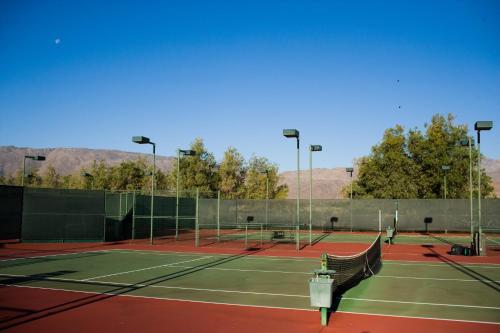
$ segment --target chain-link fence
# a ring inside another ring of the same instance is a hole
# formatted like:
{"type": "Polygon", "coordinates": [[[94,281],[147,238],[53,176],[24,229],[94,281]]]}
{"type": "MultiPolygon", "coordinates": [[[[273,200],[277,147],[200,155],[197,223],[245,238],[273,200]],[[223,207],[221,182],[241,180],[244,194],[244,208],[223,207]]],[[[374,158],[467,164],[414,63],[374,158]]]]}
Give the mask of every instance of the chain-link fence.
{"type": "MultiPolygon", "coordinates": [[[[385,230],[388,226],[397,227],[398,231],[435,232],[471,232],[471,222],[474,230],[478,230],[478,210],[477,199],[472,202],[473,210],[471,219],[470,201],[465,199],[393,200],[364,200],[334,199],[301,200],[298,218],[296,200],[274,200],[224,199],[216,192],[180,191],[156,191],[153,199],[150,194],[137,191],[114,192],[102,191],[30,188],[0,186],[0,197],[1,239],[20,239],[27,241],[110,241],[148,239],[155,241],[179,240],[202,241],[204,236],[221,240],[221,234],[232,230],[239,235],[249,234],[249,230],[260,240],[260,229],[264,231],[275,229],[298,231],[299,235],[293,236],[301,242],[311,227],[311,233],[336,230],[369,231],[385,230]]],[[[500,229],[500,199],[482,199],[482,228],[487,229],[500,229]]]]}

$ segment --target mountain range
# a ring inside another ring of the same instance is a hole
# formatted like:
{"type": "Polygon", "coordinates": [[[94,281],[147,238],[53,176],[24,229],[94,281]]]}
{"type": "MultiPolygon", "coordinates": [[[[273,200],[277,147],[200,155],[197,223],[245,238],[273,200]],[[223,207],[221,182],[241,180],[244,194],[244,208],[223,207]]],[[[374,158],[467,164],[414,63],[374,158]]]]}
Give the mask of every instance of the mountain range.
{"type": "MultiPolygon", "coordinates": [[[[115,165],[125,160],[135,160],[139,158],[151,158],[151,154],[145,154],[113,150],[78,148],[27,148],[11,146],[0,146],[0,176],[13,175],[22,165],[24,155],[42,155],[46,157],[46,161],[38,162],[27,160],[27,167],[38,167],[39,172],[43,174],[49,166],[53,166],[59,174],[64,175],[78,173],[82,167],[90,167],[93,162],[103,160],[109,165],[115,165]]],[[[342,198],[341,189],[350,183],[350,175],[346,173],[344,168],[318,168],[313,170],[313,198],[321,199],[332,198],[342,198]]],[[[496,195],[500,198],[500,160],[484,158],[482,164],[488,175],[492,177],[496,195]]],[[[280,174],[280,184],[287,184],[289,188],[288,198],[295,198],[297,191],[296,171],[285,171],[280,174]]],[[[309,198],[309,170],[301,170],[300,175],[300,190],[302,198],[309,198]]],[[[156,155],[156,166],[164,172],[169,171],[176,158],[156,155]]],[[[352,176],[356,178],[356,172],[352,176]]]]}

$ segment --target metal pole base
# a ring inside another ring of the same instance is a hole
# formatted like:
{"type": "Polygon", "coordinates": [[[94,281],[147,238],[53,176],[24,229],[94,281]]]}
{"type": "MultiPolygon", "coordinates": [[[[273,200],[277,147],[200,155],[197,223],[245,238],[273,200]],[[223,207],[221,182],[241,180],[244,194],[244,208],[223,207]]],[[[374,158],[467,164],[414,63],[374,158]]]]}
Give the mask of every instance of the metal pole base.
{"type": "Polygon", "coordinates": [[[323,326],[327,326],[328,322],[328,313],[327,308],[323,307],[324,308],[320,308],[321,316],[321,325],[323,326]]]}

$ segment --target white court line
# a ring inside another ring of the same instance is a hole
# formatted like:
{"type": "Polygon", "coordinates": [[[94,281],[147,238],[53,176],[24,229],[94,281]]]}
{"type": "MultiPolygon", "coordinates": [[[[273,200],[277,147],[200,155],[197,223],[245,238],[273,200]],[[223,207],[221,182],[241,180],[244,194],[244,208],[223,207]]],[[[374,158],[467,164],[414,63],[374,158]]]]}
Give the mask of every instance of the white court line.
{"type": "Polygon", "coordinates": [[[61,256],[79,254],[93,253],[100,252],[109,252],[112,250],[95,250],[93,251],[84,251],[65,253],[60,253],[56,254],[44,255],[25,257],[21,257],[5,259],[1,259],[0,262],[4,262],[11,261],[26,259],[33,259],[49,257],[56,256],[61,256]]]}
{"type": "MultiPolygon", "coordinates": [[[[417,277],[405,276],[376,275],[373,275],[372,278],[383,278],[406,279],[426,280],[445,281],[470,282],[479,282],[496,283],[500,283],[500,281],[493,281],[486,279],[465,279],[443,278],[417,277]]],[[[293,274],[306,275],[310,275],[313,273],[309,271],[307,272],[288,271],[270,270],[246,269],[226,268],[208,267],[203,269],[211,270],[230,271],[246,272],[269,273],[293,274]]],[[[194,268],[194,266],[179,266],[175,265],[171,267],[181,268],[185,269],[194,268]]]]}
{"type": "Polygon", "coordinates": [[[486,238],[487,240],[493,242],[497,244],[500,244],[500,242],[496,241],[491,238],[486,238]]]}
{"type": "MultiPolygon", "coordinates": [[[[438,263],[431,263],[420,261],[411,261],[389,260],[383,260],[383,265],[387,265],[412,266],[438,267],[450,267],[450,264],[442,262],[442,263],[436,262],[438,263]]],[[[457,265],[464,267],[479,268],[496,269],[500,269],[500,264],[488,263],[457,263],[457,265]]]]}
{"type": "MultiPolygon", "coordinates": [[[[78,291],[67,289],[60,289],[44,287],[25,286],[0,284],[9,287],[25,288],[58,291],[64,291],[69,292],[90,294],[99,295],[105,295],[121,297],[125,297],[145,299],[165,300],[170,301],[176,301],[190,303],[195,303],[232,306],[252,308],[276,309],[317,312],[317,309],[294,308],[273,306],[249,305],[234,303],[216,302],[191,300],[175,298],[166,298],[124,294],[104,293],[85,291],[78,291]]],[[[450,319],[430,317],[421,317],[411,316],[393,315],[370,313],[343,311],[336,311],[342,313],[365,315],[388,317],[392,317],[414,319],[429,320],[444,321],[468,323],[495,325],[500,325],[500,322],[476,321],[470,320],[450,319]]]]}
{"type": "Polygon", "coordinates": [[[207,257],[195,258],[197,259],[188,260],[180,262],[161,265],[155,266],[139,269],[121,272],[105,275],[89,278],[81,280],[79,281],[86,281],[93,280],[106,277],[119,275],[142,271],[164,267],[172,266],[172,265],[185,263],[190,262],[211,258],[211,256],[205,256],[207,257]]]}
{"type": "MultiPolygon", "coordinates": [[[[256,292],[234,290],[199,288],[155,285],[137,284],[122,283],[109,281],[92,281],[92,283],[105,284],[109,284],[127,287],[133,287],[169,289],[203,291],[218,293],[225,293],[248,294],[267,296],[280,296],[285,297],[308,298],[311,296],[307,295],[285,294],[256,292]]],[[[480,309],[487,309],[500,310],[500,307],[483,306],[477,305],[455,304],[436,303],[426,302],[414,302],[408,301],[386,300],[359,298],[345,297],[339,297],[339,299],[350,300],[365,302],[391,303],[402,304],[423,305],[447,307],[475,308],[480,309]]],[[[58,278],[43,278],[43,280],[50,280],[57,281],[58,278]]],[[[72,282],[85,282],[89,279],[81,280],[75,280],[72,282]]],[[[65,281],[72,281],[69,279],[65,279],[65,281]]]]}
{"type": "MultiPolygon", "coordinates": [[[[237,259],[248,260],[258,260],[281,261],[314,262],[319,262],[319,258],[288,257],[270,256],[257,256],[250,254],[240,254],[243,256],[237,259]]],[[[404,261],[391,259],[383,260],[384,264],[408,266],[416,265],[417,266],[442,267],[448,267],[449,264],[440,262],[432,263],[421,261],[404,261]]],[[[170,251],[166,252],[162,251],[147,251],[139,250],[117,249],[109,250],[114,252],[121,251],[118,253],[134,253],[146,255],[148,254],[159,255],[170,255],[173,253],[177,253],[185,255],[186,252],[182,252],[170,251]]],[[[490,263],[459,263],[461,266],[466,267],[500,269],[500,264],[490,263]]],[[[200,252],[190,252],[188,253],[203,255],[209,254],[213,256],[236,256],[238,255],[230,254],[204,253],[200,252]]],[[[351,252],[342,252],[345,253],[353,253],[351,252]]]]}
{"type": "Polygon", "coordinates": [[[426,280],[447,281],[469,282],[477,282],[496,283],[500,283],[500,281],[496,281],[484,279],[468,279],[438,278],[419,277],[401,276],[379,275],[373,275],[372,278],[386,278],[403,279],[407,279],[426,280]]]}
{"type": "Polygon", "coordinates": [[[335,312],[343,313],[359,315],[367,315],[372,316],[391,317],[399,318],[416,319],[429,320],[440,321],[449,321],[453,322],[472,323],[483,324],[500,325],[500,323],[498,322],[476,321],[468,320],[452,319],[448,319],[432,317],[419,317],[413,316],[395,315],[381,314],[371,313],[359,312],[345,311],[340,310],[335,312]]]}
{"type": "MultiPolygon", "coordinates": [[[[202,268],[204,269],[211,270],[230,271],[247,272],[268,273],[272,273],[293,274],[308,275],[312,276],[312,272],[311,271],[305,272],[289,271],[269,270],[247,269],[225,268],[210,267],[202,268]]],[[[194,268],[194,266],[178,266],[176,265],[171,267],[188,269],[190,268],[194,268]]]]}
{"type": "Polygon", "coordinates": [[[235,257],[242,256],[237,259],[261,260],[287,261],[313,262],[318,262],[319,264],[320,259],[318,254],[318,258],[296,257],[265,256],[256,256],[250,253],[232,254],[214,253],[192,252],[163,251],[147,251],[137,250],[119,249],[109,250],[111,251],[121,253],[132,253],[146,255],[150,254],[153,255],[170,255],[179,253],[179,256],[190,256],[185,253],[190,253],[198,255],[205,255],[209,254],[213,256],[235,257]]]}
{"type": "Polygon", "coordinates": [[[389,303],[403,304],[422,305],[436,306],[451,307],[477,308],[482,309],[487,309],[500,310],[500,307],[483,306],[475,305],[453,304],[422,302],[398,301],[392,300],[368,299],[364,298],[355,298],[345,297],[341,296],[343,297],[339,297],[339,299],[351,300],[368,302],[389,303]]]}

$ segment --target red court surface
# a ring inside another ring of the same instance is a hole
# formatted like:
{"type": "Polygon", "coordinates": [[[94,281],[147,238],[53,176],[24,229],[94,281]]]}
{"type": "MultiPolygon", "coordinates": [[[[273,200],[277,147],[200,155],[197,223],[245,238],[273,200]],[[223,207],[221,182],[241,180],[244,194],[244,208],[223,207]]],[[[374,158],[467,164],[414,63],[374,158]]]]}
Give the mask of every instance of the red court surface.
{"type": "Polygon", "coordinates": [[[259,332],[386,332],[499,332],[499,325],[483,324],[454,321],[419,319],[344,313],[333,313],[328,327],[322,327],[319,322],[319,313],[315,311],[264,308],[166,300],[125,296],[114,296],[98,294],[13,287],[2,287],[0,291],[0,299],[9,300],[8,306],[3,305],[0,313],[1,327],[9,332],[246,332],[250,333],[259,332]]]}
{"type": "MultiPolygon", "coordinates": [[[[66,253],[121,249],[151,251],[169,251],[226,254],[252,253],[254,255],[315,258],[319,258],[322,253],[345,255],[356,254],[367,248],[367,244],[359,243],[320,243],[311,247],[307,246],[297,252],[292,246],[281,246],[265,248],[258,251],[246,251],[230,243],[222,244],[225,246],[203,247],[195,247],[191,243],[173,242],[153,246],[142,243],[118,242],[114,243],[30,243],[0,244],[0,260],[13,258],[66,253]]],[[[438,262],[448,259],[460,263],[485,263],[500,264],[500,256],[453,256],[449,254],[450,246],[446,245],[428,245],[398,244],[394,245],[382,244],[384,260],[394,260],[438,262]]]]}
{"type": "MultiPolygon", "coordinates": [[[[500,332],[500,325],[487,323],[415,318],[340,312],[332,314],[328,327],[321,326],[319,312],[315,311],[231,305],[140,297],[47,289],[42,288],[0,285],[0,329],[10,332],[213,332],[369,332],[496,332],[500,332]]],[[[119,243],[112,244],[92,243],[66,243],[38,244],[20,243],[16,244],[3,244],[0,250],[0,259],[9,259],[53,255],[57,254],[119,249],[153,251],[170,251],[231,254],[242,253],[241,249],[226,247],[197,247],[175,243],[151,246],[143,244],[119,243]]],[[[448,254],[449,246],[395,245],[383,244],[383,260],[394,260],[436,262],[449,261],[463,263],[481,263],[500,264],[499,257],[472,257],[452,256],[448,254]]],[[[304,248],[298,252],[290,248],[273,247],[253,253],[252,255],[318,258],[321,253],[357,253],[365,248],[367,244],[326,243],[304,248]]]]}

